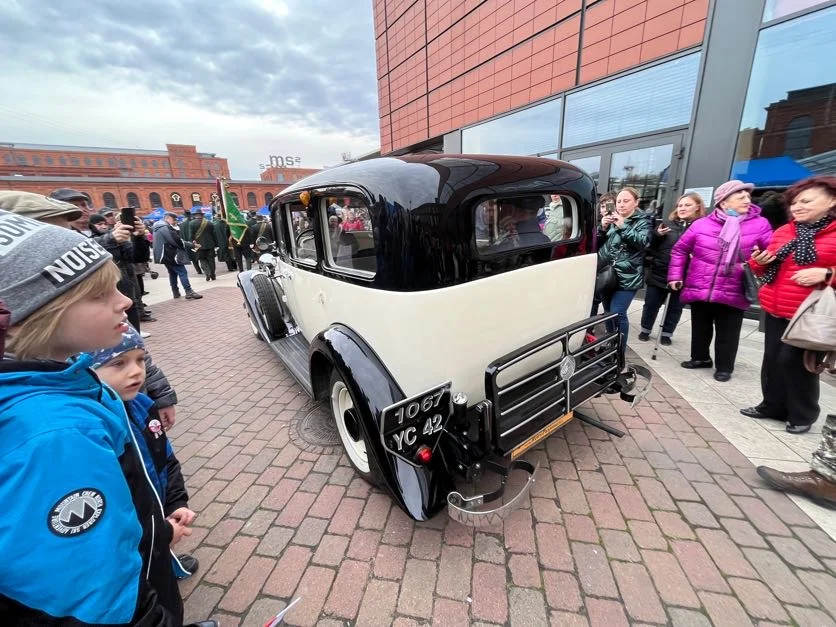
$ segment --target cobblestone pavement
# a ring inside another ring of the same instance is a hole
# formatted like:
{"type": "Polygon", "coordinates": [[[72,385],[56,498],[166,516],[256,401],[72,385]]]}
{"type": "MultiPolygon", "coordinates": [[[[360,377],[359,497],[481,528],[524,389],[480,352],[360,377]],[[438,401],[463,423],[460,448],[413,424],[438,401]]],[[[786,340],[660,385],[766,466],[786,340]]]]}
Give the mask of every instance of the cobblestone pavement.
{"type": "Polygon", "coordinates": [[[514,626],[666,624],[679,625],[836,625],[836,544],[785,496],[764,488],[751,464],[670,387],[658,384],[649,399],[633,409],[619,400],[597,399],[589,412],[629,433],[620,440],[573,422],[530,454],[542,463],[530,503],[502,526],[474,532],[440,515],[428,523],[415,524],[383,495],[356,477],[343,456],[331,449],[301,450],[295,422],[312,405],[265,344],[252,337],[235,288],[207,289],[203,301],[173,301],[157,304],[148,347],[176,386],[180,399],[177,424],[171,435],[190,487],[192,508],[199,512],[193,532],[177,550],[193,552],[201,561],[200,572],[181,584],[189,621],[214,616],[225,625],[261,625],[294,597],[302,597],[287,617],[292,625],[510,625],[514,626]]]}

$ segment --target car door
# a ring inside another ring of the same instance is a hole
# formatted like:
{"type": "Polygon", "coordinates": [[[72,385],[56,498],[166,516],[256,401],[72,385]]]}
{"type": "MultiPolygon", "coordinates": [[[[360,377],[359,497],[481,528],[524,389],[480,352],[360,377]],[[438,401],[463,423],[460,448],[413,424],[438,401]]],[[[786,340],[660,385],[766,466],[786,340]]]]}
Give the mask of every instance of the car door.
{"type": "Polygon", "coordinates": [[[278,277],[287,299],[287,304],[296,325],[308,341],[322,329],[317,328],[316,320],[319,316],[316,307],[316,299],[319,259],[315,238],[315,226],[308,210],[299,202],[285,203],[281,208],[284,224],[283,235],[287,238],[285,255],[280,259],[278,277]]]}

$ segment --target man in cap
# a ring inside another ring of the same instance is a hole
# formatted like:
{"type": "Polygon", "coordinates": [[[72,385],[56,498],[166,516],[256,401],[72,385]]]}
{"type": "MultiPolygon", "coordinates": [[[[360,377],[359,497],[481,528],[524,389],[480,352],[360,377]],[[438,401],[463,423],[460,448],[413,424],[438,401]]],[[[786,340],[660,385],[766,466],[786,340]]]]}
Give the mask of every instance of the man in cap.
{"type": "Polygon", "coordinates": [[[82,210],[71,204],[34,193],[13,191],[0,191],[0,208],[46,223],[70,229],[72,223],[80,219],[83,214],[82,210]]]}
{"type": "Polygon", "coordinates": [[[192,241],[184,241],[175,225],[177,220],[177,214],[168,211],[162,220],[155,223],[153,227],[153,233],[154,237],[153,246],[154,261],[165,265],[168,271],[170,284],[174,298],[180,298],[181,294],[177,283],[179,279],[185,291],[186,300],[201,299],[202,295],[195,293],[190,283],[185,263],[189,262],[186,251],[195,247],[192,241]]]}
{"type": "Polygon", "coordinates": [[[109,230],[116,226],[116,211],[109,207],[102,207],[97,213],[104,218],[109,230]]]}
{"type": "Polygon", "coordinates": [[[91,204],[91,200],[88,194],[71,188],[60,188],[52,191],[49,195],[51,198],[69,203],[76,206],[82,211],[82,215],[72,223],[72,228],[77,231],[90,237],[92,235],[89,229],[88,221],[92,211],[91,204]]]}
{"type": "Polygon", "coordinates": [[[215,249],[217,245],[215,234],[214,224],[210,220],[206,219],[203,213],[200,209],[196,209],[193,214],[193,219],[190,226],[190,239],[196,246],[195,251],[195,255],[205,275],[206,281],[216,280],[215,272],[216,270],[215,263],[215,249]]]}
{"type": "MultiPolygon", "coordinates": [[[[76,220],[81,212],[76,206],[38,194],[19,191],[0,191],[0,209],[43,222],[68,228],[70,221],[76,220]]],[[[146,377],[144,392],[154,400],[164,425],[167,429],[174,425],[176,411],[175,406],[178,401],[176,393],[171,386],[162,370],[155,365],[149,352],[146,351],[145,359],[146,377]]]]}

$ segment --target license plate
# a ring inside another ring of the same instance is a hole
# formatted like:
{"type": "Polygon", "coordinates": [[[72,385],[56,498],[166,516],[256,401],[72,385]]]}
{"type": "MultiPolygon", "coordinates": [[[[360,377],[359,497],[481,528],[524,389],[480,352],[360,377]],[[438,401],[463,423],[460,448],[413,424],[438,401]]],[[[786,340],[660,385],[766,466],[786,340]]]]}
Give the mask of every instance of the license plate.
{"type": "Polygon", "coordinates": [[[434,447],[451,413],[451,384],[447,383],[421,394],[392,405],[383,410],[381,436],[384,449],[414,464],[416,451],[423,445],[434,447]]]}
{"type": "Polygon", "coordinates": [[[558,429],[573,419],[573,410],[556,419],[534,434],[512,449],[511,454],[511,459],[516,459],[528,450],[546,438],[558,429]]]}

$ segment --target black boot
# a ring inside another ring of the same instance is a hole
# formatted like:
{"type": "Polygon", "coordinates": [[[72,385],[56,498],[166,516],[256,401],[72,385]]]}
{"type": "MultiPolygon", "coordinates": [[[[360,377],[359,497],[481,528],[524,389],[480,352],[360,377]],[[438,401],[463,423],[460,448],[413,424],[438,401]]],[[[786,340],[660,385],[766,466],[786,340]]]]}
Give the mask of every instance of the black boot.
{"type": "Polygon", "coordinates": [[[185,298],[190,300],[193,299],[201,299],[204,297],[203,296],[197,293],[192,290],[186,290],[185,298]]]}
{"type": "Polygon", "coordinates": [[[172,290],[173,296],[173,298],[177,299],[181,297],[181,294],[179,290],[180,289],[174,289],[172,290]]]}

